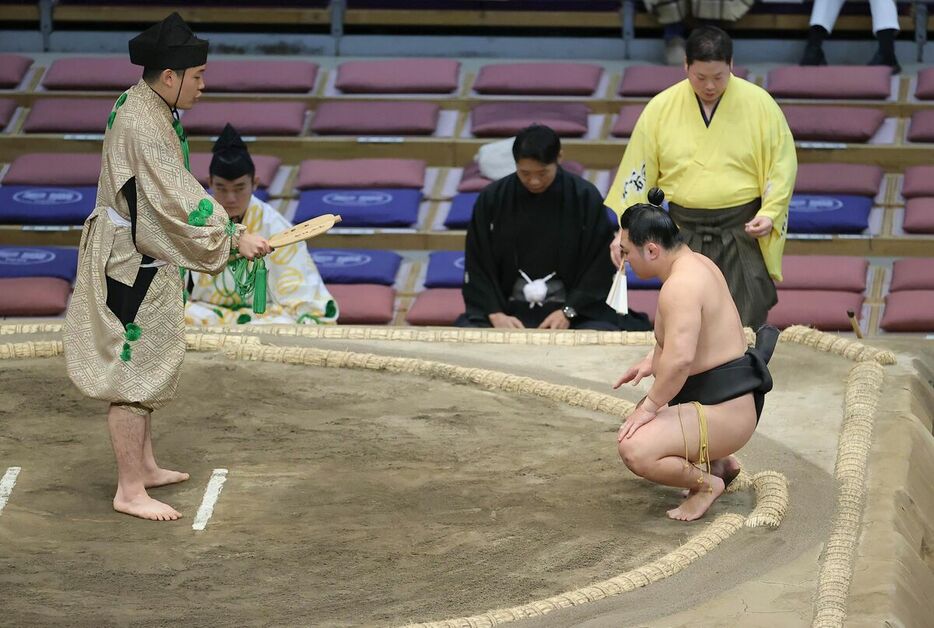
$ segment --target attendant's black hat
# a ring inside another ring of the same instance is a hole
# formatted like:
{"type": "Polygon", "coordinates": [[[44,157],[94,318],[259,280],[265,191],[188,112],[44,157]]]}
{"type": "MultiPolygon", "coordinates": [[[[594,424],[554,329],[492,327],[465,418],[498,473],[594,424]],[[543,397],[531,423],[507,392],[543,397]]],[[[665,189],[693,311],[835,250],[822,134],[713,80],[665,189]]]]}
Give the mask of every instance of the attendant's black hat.
{"type": "Polygon", "coordinates": [[[223,130],[212,148],[213,155],[209,169],[209,174],[229,180],[233,180],[243,176],[255,174],[255,166],[248,151],[247,147],[234,127],[228,123],[223,130]]]}
{"type": "Polygon", "coordinates": [[[206,63],[208,51],[208,41],[196,37],[192,31],[176,11],[129,41],[130,60],[133,64],[152,69],[182,69],[199,66],[206,63]]]}

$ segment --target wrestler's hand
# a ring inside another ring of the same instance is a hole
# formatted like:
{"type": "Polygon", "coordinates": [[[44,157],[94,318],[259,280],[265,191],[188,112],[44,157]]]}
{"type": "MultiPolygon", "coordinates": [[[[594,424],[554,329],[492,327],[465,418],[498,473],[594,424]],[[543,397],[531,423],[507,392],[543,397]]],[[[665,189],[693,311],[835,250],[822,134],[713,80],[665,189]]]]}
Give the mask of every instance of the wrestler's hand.
{"type": "Polygon", "coordinates": [[[621,242],[621,230],[617,230],[614,238],[610,244],[610,251],[611,259],[617,269],[619,269],[623,263],[622,259],[621,242]]]}
{"type": "Polygon", "coordinates": [[[557,310],[549,314],[538,327],[540,329],[553,329],[560,330],[569,329],[570,325],[569,319],[565,316],[561,310],[557,310]]]}
{"type": "Polygon", "coordinates": [[[626,383],[632,382],[633,386],[637,385],[643,378],[652,375],[652,362],[648,359],[643,359],[624,373],[617,382],[613,385],[613,389],[617,389],[622,385],[626,383]]]}
{"type": "Polygon", "coordinates": [[[501,312],[497,313],[493,313],[488,316],[490,322],[494,328],[519,329],[523,329],[524,327],[523,323],[518,318],[507,315],[501,312]]]}
{"type": "Polygon", "coordinates": [[[756,238],[760,238],[769,234],[773,228],[773,222],[770,218],[763,216],[756,216],[749,222],[745,224],[745,232],[756,238]]]}
{"type": "Polygon", "coordinates": [[[238,249],[240,254],[250,260],[252,260],[258,257],[262,257],[272,252],[272,248],[266,239],[256,234],[248,233],[243,233],[240,237],[238,249]]]}
{"type": "Polygon", "coordinates": [[[644,425],[655,419],[657,415],[649,412],[640,406],[635,409],[627,418],[618,431],[618,443],[625,439],[631,438],[636,432],[640,428],[644,425]]]}

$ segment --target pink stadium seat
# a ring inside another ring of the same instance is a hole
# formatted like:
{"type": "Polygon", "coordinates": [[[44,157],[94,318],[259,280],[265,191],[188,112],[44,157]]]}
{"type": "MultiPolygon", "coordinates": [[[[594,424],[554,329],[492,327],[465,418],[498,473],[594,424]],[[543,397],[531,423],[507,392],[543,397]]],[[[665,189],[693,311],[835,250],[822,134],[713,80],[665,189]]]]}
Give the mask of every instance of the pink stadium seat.
{"type": "Polygon", "coordinates": [[[905,198],[928,197],[934,197],[934,166],[913,166],[905,169],[905,174],[902,189],[902,193],[905,198]]]}
{"type": "Polygon", "coordinates": [[[204,73],[205,92],[232,92],[307,93],[314,89],[318,71],[318,65],[309,61],[287,60],[241,60],[209,60],[204,73]]]}
{"type": "Polygon", "coordinates": [[[644,105],[626,105],[621,108],[615,123],[611,131],[611,135],[615,137],[621,137],[626,138],[630,137],[639,118],[644,108],[644,105]]]}
{"type": "Polygon", "coordinates": [[[203,102],[185,113],[182,119],[183,126],[190,135],[218,135],[227,123],[231,124],[243,135],[281,135],[292,136],[299,135],[303,129],[307,110],[305,103],[299,102],[203,102]]]}
{"type": "Polygon", "coordinates": [[[812,290],[778,289],[778,304],[769,311],[768,322],[776,327],[783,328],[793,325],[807,325],[826,331],[842,331],[851,329],[846,311],[852,311],[859,317],[864,299],[864,295],[856,292],[812,290]]]}
{"type": "Polygon", "coordinates": [[[910,290],[934,290],[934,258],[913,258],[899,260],[894,263],[890,292],[910,290]]]}
{"type": "Polygon", "coordinates": [[[850,107],[794,106],[787,105],[782,108],[795,139],[801,141],[819,141],[864,143],[871,139],[881,126],[885,118],[885,113],[879,109],[850,107]]]}
{"type": "Polygon", "coordinates": [[[314,133],[324,135],[430,135],[436,131],[441,107],[434,103],[389,101],[369,102],[329,101],[320,104],[314,114],[311,128],[314,133]]]}
{"type": "Polygon", "coordinates": [[[101,168],[101,157],[99,153],[29,153],[16,158],[3,178],[3,185],[97,186],[101,168]]]}
{"type": "Polygon", "coordinates": [[[629,290],[627,296],[629,309],[634,311],[646,313],[650,320],[654,323],[658,302],[658,290],[629,290]]]}
{"type": "MultiPolygon", "coordinates": [[[[256,175],[259,179],[259,185],[264,188],[269,186],[272,182],[281,165],[281,161],[278,157],[266,155],[251,155],[256,171],[256,175]]],[[[208,186],[209,170],[212,154],[208,153],[192,153],[190,159],[191,172],[203,186],[208,186]]]]}
{"type": "Polygon", "coordinates": [[[934,142],[934,110],[927,109],[915,112],[912,116],[907,137],[910,142],[934,142]]]}
{"type": "Polygon", "coordinates": [[[880,325],[885,331],[894,332],[929,332],[934,331],[934,290],[907,290],[891,293],[886,297],[884,314],[880,325]]]}
{"type": "Polygon", "coordinates": [[[924,100],[930,100],[934,99],[934,68],[927,68],[918,72],[917,79],[917,84],[915,92],[915,96],[919,99],[924,100]]]}
{"type": "Polygon", "coordinates": [[[795,182],[795,192],[802,194],[843,194],[867,196],[876,196],[882,184],[884,173],[881,167],[873,165],[833,163],[808,163],[798,165],[797,178],[795,182]]]}
{"type": "MultiPolygon", "coordinates": [[[[458,188],[458,192],[479,192],[493,181],[486,178],[481,174],[479,166],[476,162],[472,162],[465,167],[458,188]]],[[[581,163],[574,161],[566,160],[561,162],[562,168],[568,172],[582,177],[585,168],[581,163]]]]}
{"type": "Polygon", "coordinates": [[[475,137],[505,137],[514,135],[524,128],[534,123],[546,125],[552,128],[560,137],[581,137],[588,131],[588,117],[590,110],[586,105],[575,103],[496,102],[477,105],[471,110],[471,131],[475,137]]]}
{"type": "Polygon", "coordinates": [[[461,289],[457,288],[434,288],[423,291],[417,296],[406,316],[406,322],[412,325],[422,325],[451,326],[459,316],[466,311],[461,289]]]}
{"type": "Polygon", "coordinates": [[[509,64],[491,64],[482,67],[472,87],[477,93],[489,95],[569,95],[590,96],[597,90],[604,69],[597,65],[581,63],[513,63],[509,64]]]}
{"type": "Polygon", "coordinates": [[[71,293],[71,284],[66,280],[55,277],[25,277],[23,278],[6,278],[0,279],[0,316],[54,316],[62,314],[65,310],[71,293]]]}
{"type": "Polygon", "coordinates": [[[450,93],[457,89],[459,82],[460,62],[449,59],[416,59],[386,60],[344,62],[339,66],[335,87],[345,93],[450,93]]]}
{"type": "Polygon", "coordinates": [[[865,258],[859,257],[825,256],[785,256],[782,267],[784,280],[777,286],[782,290],[825,290],[861,293],[865,291],[867,278],[868,262],[865,258]]]}
{"type": "Polygon", "coordinates": [[[54,60],[42,79],[42,86],[49,90],[58,90],[123,91],[139,82],[143,69],[130,63],[129,58],[123,57],[68,57],[54,60]]]}
{"type": "Polygon", "coordinates": [[[49,98],[35,101],[22,128],[25,133],[104,133],[109,115],[115,102],[109,98],[49,98]]]}
{"type": "Polygon", "coordinates": [[[822,99],[864,99],[885,100],[891,96],[891,70],[886,66],[787,66],[770,70],[765,87],[775,98],[822,99]]]}
{"type": "Polygon", "coordinates": [[[0,88],[5,89],[16,88],[22,81],[34,61],[30,58],[14,54],[0,54],[0,88]]]}
{"type": "Polygon", "coordinates": [[[297,189],[350,188],[423,188],[426,172],[426,164],[424,160],[410,159],[352,159],[340,160],[310,159],[302,162],[296,184],[297,189]]]}
{"type": "Polygon", "coordinates": [[[394,307],[395,291],[392,287],[374,284],[355,284],[351,285],[337,284],[328,284],[327,289],[337,302],[339,307],[339,324],[387,324],[392,320],[394,307]]]}
{"type": "MultiPolygon", "coordinates": [[[[629,97],[652,97],[686,78],[685,68],[679,66],[635,65],[625,69],[618,91],[618,96],[629,97]]],[[[735,76],[745,79],[748,75],[748,69],[741,66],[735,66],[732,71],[735,76]]]]}
{"type": "Polygon", "coordinates": [[[905,214],[903,224],[903,228],[905,232],[919,234],[934,234],[934,197],[920,197],[908,199],[905,209],[905,214]]]}

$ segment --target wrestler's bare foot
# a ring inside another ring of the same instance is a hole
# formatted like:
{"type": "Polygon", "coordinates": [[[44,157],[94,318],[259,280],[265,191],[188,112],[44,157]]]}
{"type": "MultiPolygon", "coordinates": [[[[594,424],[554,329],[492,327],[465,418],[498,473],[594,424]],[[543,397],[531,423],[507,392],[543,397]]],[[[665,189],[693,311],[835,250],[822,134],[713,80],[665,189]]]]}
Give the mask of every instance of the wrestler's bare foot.
{"type": "Polygon", "coordinates": [[[710,476],[710,491],[705,487],[697,492],[690,494],[680,506],[667,512],[668,517],[677,520],[688,521],[692,521],[702,517],[713,503],[725,491],[725,485],[722,479],[716,476],[710,476]]]}
{"type": "Polygon", "coordinates": [[[179,519],[182,515],[172,507],[148,496],[145,492],[131,499],[123,498],[118,489],[118,493],[113,500],[113,508],[118,512],[149,520],[158,521],[173,521],[179,519]]]}
{"type": "MultiPolygon", "coordinates": [[[[739,461],[735,456],[730,455],[725,458],[718,459],[711,462],[711,473],[724,481],[725,487],[728,487],[733,480],[739,475],[741,468],[739,461]]],[[[698,491],[696,489],[686,489],[682,491],[682,497],[686,497],[698,491]]]]}
{"type": "Polygon", "coordinates": [[[184,482],[190,478],[190,475],[187,473],[158,468],[153,471],[147,472],[144,478],[144,487],[149,488],[158,487],[176,483],[184,482]]]}

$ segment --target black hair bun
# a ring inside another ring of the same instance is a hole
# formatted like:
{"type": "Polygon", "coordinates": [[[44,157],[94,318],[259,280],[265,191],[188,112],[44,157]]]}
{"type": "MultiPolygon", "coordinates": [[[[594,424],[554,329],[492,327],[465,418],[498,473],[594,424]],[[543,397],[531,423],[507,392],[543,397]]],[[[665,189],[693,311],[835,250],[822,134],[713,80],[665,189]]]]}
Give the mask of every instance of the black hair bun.
{"type": "Polygon", "coordinates": [[[649,203],[656,206],[660,206],[664,200],[665,196],[663,191],[659,187],[654,187],[649,190],[647,197],[649,203]]]}

